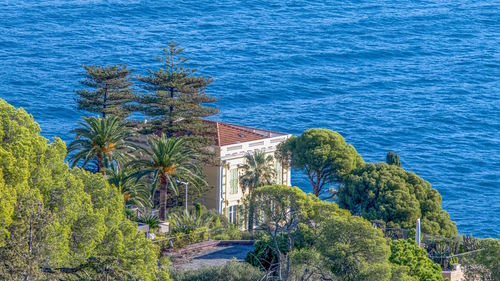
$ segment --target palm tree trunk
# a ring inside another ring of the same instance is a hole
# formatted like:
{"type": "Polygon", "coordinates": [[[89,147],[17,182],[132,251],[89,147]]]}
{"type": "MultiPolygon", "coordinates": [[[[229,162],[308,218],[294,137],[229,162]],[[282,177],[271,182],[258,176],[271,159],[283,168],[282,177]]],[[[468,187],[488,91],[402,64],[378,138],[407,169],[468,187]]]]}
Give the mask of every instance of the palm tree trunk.
{"type": "Polygon", "coordinates": [[[255,212],[254,204],[250,203],[249,207],[248,222],[248,231],[251,233],[253,233],[254,226],[254,222],[255,212]]]}
{"type": "Polygon", "coordinates": [[[102,153],[98,153],[97,156],[97,172],[99,172],[103,174],[104,175],[105,175],[105,171],[103,157],[102,153]]]}
{"type": "Polygon", "coordinates": [[[167,196],[167,180],[165,176],[163,175],[161,176],[160,177],[160,201],[159,216],[160,220],[164,221],[166,220],[166,216],[167,196]]]}

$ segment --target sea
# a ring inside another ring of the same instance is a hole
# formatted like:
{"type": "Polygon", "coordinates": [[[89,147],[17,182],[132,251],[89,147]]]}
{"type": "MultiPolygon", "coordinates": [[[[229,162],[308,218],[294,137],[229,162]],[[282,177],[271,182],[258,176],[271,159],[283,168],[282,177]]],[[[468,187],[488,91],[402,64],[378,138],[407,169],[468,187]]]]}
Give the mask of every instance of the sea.
{"type": "MultiPolygon", "coordinates": [[[[32,114],[41,127],[43,135],[50,139],[57,136],[68,142],[72,139],[71,132],[84,112],[75,109],[75,92],[84,73],[81,65],[127,64],[139,75],[160,68],[158,58],[168,43],[175,42],[185,49],[185,56],[189,58],[188,66],[198,69],[200,75],[213,77],[213,82],[206,92],[218,98],[219,120],[296,134],[314,126],[339,131],[368,162],[383,162],[388,149],[399,153],[404,168],[416,172],[441,193],[443,207],[457,224],[460,233],[500,238],[500,2],[496,0],[360,1],[310,1],[302,0],[236,1],[158,1],[110,0],[38,1],[0,0],[0,97],[17,107],[23,107],[32,114]]],[[[312,189],[301,171],[294,171],[291,182],[307,191],[312,189]]]]}

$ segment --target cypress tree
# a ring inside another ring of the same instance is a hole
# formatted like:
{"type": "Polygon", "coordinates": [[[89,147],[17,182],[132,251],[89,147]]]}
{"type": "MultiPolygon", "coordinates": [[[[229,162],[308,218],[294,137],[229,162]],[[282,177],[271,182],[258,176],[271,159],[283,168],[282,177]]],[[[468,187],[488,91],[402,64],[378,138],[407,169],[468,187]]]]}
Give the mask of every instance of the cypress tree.
{"type": "Polygon", "coordinates": [[[83,66],[86,71],[85,79],[79,82],[88,88],[92,88],[94,90],[82,89],[77,91],[78,97],[76,100],[78,109],[100,114],[103,118],[108,115],[112,115],[125,118],[130,114],[130,102],[134,101],[134,95],[131,88],[132,84],[130,80],[131,70],[125,65],[112,65],[110,66],[83,66]]]}
{"type": "Polygon", "coordinates": [[[400,159],[398,154],[393,151],[388,151],[386,157],[386,163],[390,165],[394,165],[400,167],[401,167],[401,164],[400,159]]]}
{"type": "Polygon", "coordinates": [[[205,92],[206,87],[212,82],[211,78],[196,75],[196,70],[185,66],[188,59],[183,56],[183,49],[178,47],[174,42],[163,49],[164,57],[160,59],[163,67],[155,71],[149,69],[149,76],[137,76],[142,88],[148,91],[138,97],[139,108],[146,116],[152,118],[145,123],[142,129],[142,133],[157,133],[161,131],[168,137],[186,136],[187,145],[194,149],[199,150],[214,143],[214,128],[202,119],[218,113],[218,108],[206,105],[217,101],[214,97],[209,96],[205,92]]]}

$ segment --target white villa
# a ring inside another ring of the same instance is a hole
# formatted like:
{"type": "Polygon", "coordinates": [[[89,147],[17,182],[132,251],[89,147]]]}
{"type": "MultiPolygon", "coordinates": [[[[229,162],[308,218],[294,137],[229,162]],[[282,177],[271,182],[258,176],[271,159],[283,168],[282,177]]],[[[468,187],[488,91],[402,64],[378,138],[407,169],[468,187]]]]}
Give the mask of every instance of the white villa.
{"type": "MultiPolygon", "coordinates": [[[[253,152],[257,150],[264,151],[268,154],[274,156],[277,145],[291,136],[287,134],[237,125],[219,122],[209,121],[216,127],[217,137],[217,143],[214,148],[218,164],[214,166],[208,166],[204,167],[204,172],[211,189],[201,198],[201,202],[209,209],[214,209],[228,217],[231,222],[236,223],[241,220],[238,213],[238,208],[243,202],[243,194],[242,189],[239,183],[239,176],[244,172],[239,166],[245,163],[245,155],[253,152]]],[[[285,168],[277,161],[275,161],[276,175],[276,184],[291,185],[290,180],[291,176],[290,169],[285,168]]]]}

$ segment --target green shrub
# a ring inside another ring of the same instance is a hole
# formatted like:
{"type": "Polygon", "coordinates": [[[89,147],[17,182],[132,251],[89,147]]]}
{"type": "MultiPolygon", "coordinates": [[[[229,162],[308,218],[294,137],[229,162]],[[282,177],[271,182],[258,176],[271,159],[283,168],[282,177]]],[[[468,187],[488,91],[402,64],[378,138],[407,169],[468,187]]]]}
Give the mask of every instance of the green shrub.
{"type": "Polygon", "coordinates": [[[138,219],[139,222],[143,223],[148,224],[151,230],[159,228],[158,227],[160,222],[158,217],[153,215],[147,215],[138,219]]]}
{"type": "Polygon", "coordinates": [[[243,231],[242,233],[241,231],[241,240],[253,240],[255,239],[255,235],[247,231],[243,231]]]}
{"type": "Polygon", "coordinates": [[[183,233],[181,232],[174,234],[175,239],[174,237],[173,243],[174,249],[177,249],[182,248],[188,245],[201,242],[207,240],[209,236],[209,229],[205,227],[200,227],[200,228],[193,230],[189,233],[183,233]]]}
{"type": "Polygon", "coordinates": [[[236,261],[232,261],[223,266],[215,267],[207,267],[195,270],[181,271],[174,271],[170,274],[172,279],[175,281],[212,281],[216,280],[233,281],[250,281],[259,280],[263,277],[265,273],[261,271],[257,268],[250,265],[246,263],[241,263],[236,261]]]}
{"type": "Polygon", "coordinates": [[[436,263],[427,257],[427,253],[424,249],[419,247],[413,240],[393,240],[391,243],[391,255],[389,259],[393,264],[406,267],[408,270],[407,274],[412,277],[420,281],[439,281],[443,280],[441,274],[441,267],[436,263]]]}
{"type": "Polygon", "coordinates": [[[268,270],[271,266],[277,262],[277,257],[273,250],[269,245],[272,242],[268,239],[263,240],[258,240],[255,244],[255,248],[247,254],[246,261],[247,262],[252,265],[263,269],[264,270],[268,270]]]}
{"type": "Polygon", "coordinates": [[[133,210],[128,208],[125,208],[124,210],[126,218],[132,221],[137,221],[138,218],[137,217],[136,211],[133,210]]]}
{"type": "Polygon", "coordinates": [[[208,210],[204,207],[198,204],[190,210],[188,214],[185,213],[184,210],[179,210],[169,213],[169,220],[171,227],[173,233],[185,233],[187,234],[201,227],[205,227],[208,229],[214,229],[226,227],[229,225],[226,218],[223,215],[219,214],[212,210],[208,210]]]}
{"type": "Polygon", "coordinates": [[[215,235],[214,235],[213,239],[216,240],[239,240],[242,238],[242,234],[238,226],[230,224],[227,228],[222,228],[220,233],[215,235]]]}

